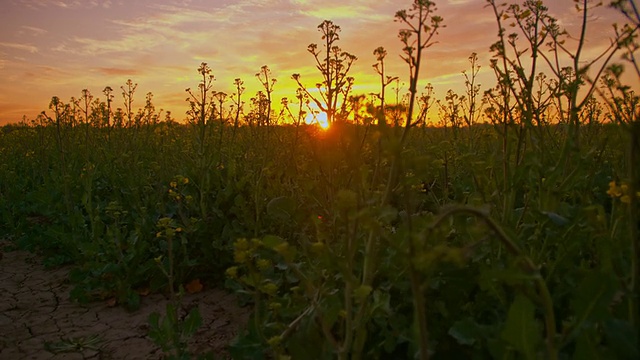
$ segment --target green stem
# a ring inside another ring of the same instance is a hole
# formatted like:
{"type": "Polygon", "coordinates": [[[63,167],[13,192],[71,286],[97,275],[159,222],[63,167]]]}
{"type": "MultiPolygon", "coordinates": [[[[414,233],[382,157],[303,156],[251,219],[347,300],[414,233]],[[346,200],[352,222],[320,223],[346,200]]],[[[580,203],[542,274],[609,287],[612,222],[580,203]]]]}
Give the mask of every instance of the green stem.
{"type": "MultiPolygon", "coordinates": [[[[427,232],[431,231],[442,223],[446,219],[457,214],[469,214],[483,220],[498,237],[497,238],[513,256],[521,258],[520,266],[525,272],[535,275],[535,284],[538,290],[541,304],[544,307],[545,319],[547,353],[549,359],[554,360],[558,360],[558,349],[555,341],[556,335],[556,323],[552,298],[545,281],[540,275],[538,268],[529,257],[525,255],[521,249],[509,237],[499,225],[483,211],[478,209],[465,206],[455,206],[447,209],[437,218],[427,232]]],[[[422,235],[425,239],[427,234],[422,235]]]]}
{"type": "Polygon", "coordinates": [[[628,296],[629,318],[632,326],[637,327],[639,323],[638,302],[636,294],[639,288],[640,276],[640,269],[638,263],[638,259],[640,256],[640,235],[638,231],[638,227],[640,223],[640,217],[638,213],[638,197],[637,195],[640,190],[640,170],[638,167],[638,161],[640,161],[640,122],[636,121],[631,124],[630,137],[631,135],[629,154],[629,193],[630,202],[628,207],[629,225],[629,235],[631,255],[631,262],[630,267],[631,277],[629,285],[629,292],[630,296],[628,296]]]}

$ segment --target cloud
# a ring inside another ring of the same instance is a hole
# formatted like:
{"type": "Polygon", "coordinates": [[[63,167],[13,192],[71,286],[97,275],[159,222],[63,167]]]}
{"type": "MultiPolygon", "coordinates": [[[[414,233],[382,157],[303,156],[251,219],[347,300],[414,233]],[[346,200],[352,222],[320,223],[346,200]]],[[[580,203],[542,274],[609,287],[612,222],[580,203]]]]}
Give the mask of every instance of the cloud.
{"type": "MultiPolygon", "coordinates": [[[[110,8],[113,2],[110,0],[93,0],[89,1],[71,0],[20,0],[20,3],[24,6],[31,9],[37,9],[53,7],[64,9],[92,8],[99,7],[106,8],[110,8]]],[[[122,1],[118,1],[118,3],[122,4],[122,1]]]]}
{"type": "Polygon", "coordinates": [[[326,7],[310,7],[310,9],[301,11],[304,14],[319,19],[329,19],[333,20],[352,19],[356,19],[360,21],[377,21],[389,18],[389,16],[371,11],[371,7],[363,5],[358,6],[354,6],[351,4],[335,4],[337,5],[326,7]]]}
{"type": "Polygon", "coordinates": [[[110,68],[112,67],[100,67],[96,69],[99,73],[110,76],[136,76],[141,74],[141,71],[136,69],[110,68]]]}
{"type": "Polygon", "coordinates": [[[448,3],[452,5],[465,5],[473,2],[476,0],[447,0],[448,3]]]}
{"type": "Polygon", "coordinates": [[[25,30],[26,30],[35,36],[43,35],[47,33],[48,33],[48,31],[37,27],[31,26],[26,26],[24,25],[20,27],[25,30]]]}
{"type": "Polygon", "coordinates": [[[37,53],[39,49],[35,46],[26,44],[10,43],[4,42],[0,42],[0,47],[4,47],[6,48],[18,50],[25,51],[32,53],[37,53]]]}

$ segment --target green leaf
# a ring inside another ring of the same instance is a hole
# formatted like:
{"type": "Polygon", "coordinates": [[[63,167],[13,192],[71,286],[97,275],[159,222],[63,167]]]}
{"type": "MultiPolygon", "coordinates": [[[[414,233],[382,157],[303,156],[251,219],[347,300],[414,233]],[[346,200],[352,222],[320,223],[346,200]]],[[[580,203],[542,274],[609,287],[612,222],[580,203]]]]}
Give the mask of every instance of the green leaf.
{"type": "Polygon", "coordinates": [[[535,306],[525,295],[518,294],[511,306],[508,313],[508,317],[504,328],[502,332],[502,338],[528,359],[536,359],[536,349],[541,340],[541,336],[540,327],[534,316],[535,306]]]}
{"type": "Polygon", "coordinates": [[[629,322],[617,319],[611,319],[604,322],[604,329],[607,341],[611,349],[616,355],[616,359],[640,359],[640,354],[638,340],[638,334],[637,329],[632,326],[629,322]]]}
{"type": "Polygon", "coordinates": [[[188,338],[192,336],[202,324],[202,319],[200,314],[198,308],[192,308],[189,313],[184,320],[182,332],[183,338],[188,338]]]}
{"type": "Polygon", "coordinates": [[[174,320],[177,320],[177,315],[176,308],[173,304],[169,303],[166,306],[166,319],[167,321],[172,323],[176,321],[174,320]]]}
{"type": "Polygon", "coordinates": [[[466,319],[455,322],[453,326],[449,330],[448,334],[454,338],[459,344],[472,346],[477,342],[481,342],[483,331],[477,323],[470,318],[466,318],[466,319]]]}
{"type": "Polygon", "coordinates": [[[547,216],[555,225],[562,226],[568,225],[570,221],[564,217],[556,213],[543,211],[542,214],[547,216]]]}
{"type": "Polygon", "coordinates": [[[159,318],[160,320],[160,314],[156,312],[154,312],[149,315],[148,320],[149,323],[151,328],[158,328],[159,318]]]}
{"type": "Polygon", "coordinates": [[[273,249],[284,242],[285,242],[285,240],[278,236],[272,235],[266,235],[262,240],[264,246],[268,248],[273,249]]]}
{"type": "Polygon", "coordinates": [[[290,220],[292,216],[295,211],[296,205],[294,201],[291,198],[284,196],[272,199],[267,205],[267,214],[279,220],[285,221],[290,220]]]}
{"type": "Polygon", "coordinates": [[[351,190],[343,189],[339,190],[336,196],[336,207],[341,210],[347,210],[352,209],[357,207],[358,202],[357,198],[357,194],[351,190]]]}
{"type": "Polygon", "coordinates": [[[611,275],[600,272],[590,272],[584,279],[578,287],[573,298],[572,304],[578,323],[576,330],[584,323],[590,321],[599,321],[604,320],[609,317],[609,307],[616,290],[616,281],[611,275]]]}
{"type": "Polygon", "coordinates": [[[589,328],[587,331],[583,331],[578,337],[576,342],[575,351],[573,355],[573,359],[578,360],[597,360],[602,358],[598,347],[596,342],[593,337],[595,337],[593,328],[589,328]]]}

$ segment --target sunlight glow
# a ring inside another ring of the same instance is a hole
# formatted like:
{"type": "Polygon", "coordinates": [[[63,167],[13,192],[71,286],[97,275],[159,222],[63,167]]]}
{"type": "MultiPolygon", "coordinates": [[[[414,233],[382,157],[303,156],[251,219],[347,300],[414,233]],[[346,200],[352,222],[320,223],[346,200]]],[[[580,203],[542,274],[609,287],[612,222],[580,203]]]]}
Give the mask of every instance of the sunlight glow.
{"type": "Polygon", "coordinates": [[[308,124],[317,124],[321,129],[326,130],[329,128],[329,124],[328,120],[327,115],[325,112],[321,112],[313,113],[315,112],[311,112],[307,114],[305,121],[308,124]]]}

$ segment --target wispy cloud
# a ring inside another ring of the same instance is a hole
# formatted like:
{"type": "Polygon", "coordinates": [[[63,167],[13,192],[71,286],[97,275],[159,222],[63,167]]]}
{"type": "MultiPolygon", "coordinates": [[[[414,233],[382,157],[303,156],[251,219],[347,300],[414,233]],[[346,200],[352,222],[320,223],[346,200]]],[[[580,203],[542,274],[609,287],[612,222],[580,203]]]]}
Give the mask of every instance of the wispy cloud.
{"type": "Polygon", "coordinates": [[[48,33],[48,31],[37,27],[31,26],[27,26],[23,25],[22,27],[21,25],[21,29],[25,30],[31,34],[35,36],[39,36],[48,33]]]}
{"type": "MultiPolygon", "coordinates": [[[[108,0],[91,0],[87,1],[77,0],[18,0],[24,6],[33,9],[39,9],[53,7],[65,9],[90,8],[98,7],[107,8],[111,7],[114,1],[108,0]]],[[[122,4],[121,0],[117,2],[122,4]]]]}
{"type": "Polygon", "coordinates": [[[0,47],[3,47],[22,51],[26,51],[32,53],[36,53],[38,52],[38,48],[36,46],[25,44],[14,43],[0,42],[0,47]]]}
{"type": "Polygon", "coordinates": [[[103,67],[99,67],[96,69],[99,73],[110,76],[114,75],[119,76],[135,76],[140,74],[141,73],[140,69],[131,69],[117,68],[103,67]]]}

